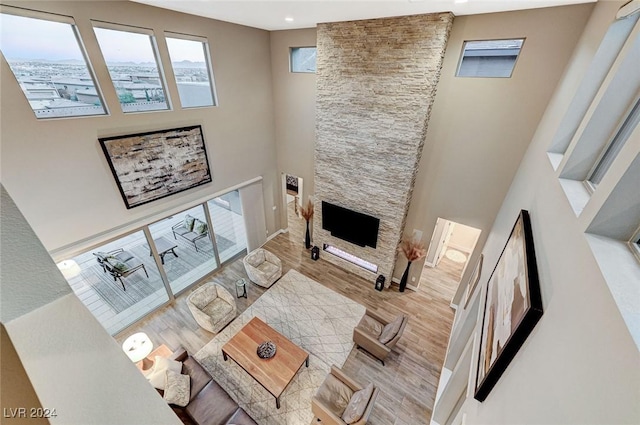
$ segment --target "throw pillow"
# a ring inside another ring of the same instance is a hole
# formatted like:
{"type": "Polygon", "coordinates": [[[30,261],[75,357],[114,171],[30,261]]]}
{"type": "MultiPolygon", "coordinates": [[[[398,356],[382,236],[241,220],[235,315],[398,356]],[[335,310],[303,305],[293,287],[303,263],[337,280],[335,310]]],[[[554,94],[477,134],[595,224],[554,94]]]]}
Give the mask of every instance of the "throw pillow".
{"type": "Polygon", "coordinates": [[[206,233],[207,229],[207,224],[199,220],[195,220],[193,228],[193,232],[200,235],[206,233]]]}
{"type": "Polygon", "coordinates": [[[349,402],[341,418],[348,424],[353,424],[361,419],[372,395],[373,391],[373,383],[369,383],[366,387],[354,393],[349,402]]]}
{"type": "Polygon", "coordinates": [[[187,214],[184,219],[184,226],[190,233],[193,229],[195,218],[187,214]]]}
{"type": "Polygon", "coordinates": [[[168,403],[183,407],[184,407],[189,403],[190,397],[190,376],[174,372],[170,370],[165,371],[166,377],[166,383],[163,397],[168,403]]]}
{"type": "Polygon", "coordinates": [[[154,360],[154,364],[151,370],[147,376],[147,378],[151,384],[156,388],[161,390],[165,390],[166,376],[166,371],[169,370],[176,373],[180,373],[182,369],[182,363],[177,361],[158,356],[156,356],[154,360]]]}
{"type": "Polygon", "coordinates": [[[396,317],[393,321],[386,325],[384,327],[380,335],[379,340],[382,344],[385,344],[392,340],[397,334],[401,326],[404,315],[399,315],[401,316],[396,317]]]}
{"type": "Polygon", "coordinates": [[[125,272],[129,268],[126,264],[119,261],[108,260],[109,264],[111,264],[113,268],[120,272],[125,272]]]}

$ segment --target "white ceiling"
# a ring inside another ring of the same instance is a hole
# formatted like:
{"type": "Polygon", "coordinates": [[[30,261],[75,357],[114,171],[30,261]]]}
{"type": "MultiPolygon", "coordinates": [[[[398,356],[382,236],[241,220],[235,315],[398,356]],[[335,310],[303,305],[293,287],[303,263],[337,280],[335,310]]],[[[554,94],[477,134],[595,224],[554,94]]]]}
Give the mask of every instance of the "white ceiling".
{"type": "Polygon", "coordinates": [[[366,19],[417,14],[452,11],[456,16],[545,7],[592,2],[597,0],[382,0],[378,1],[360,0],[326,0],[322,1],[312,0],[271,1],[239,0],[232,1],[214,0],[132,0],[137,2],[177,11],[267,30],[280,30],[315,27],[317,23],[366,19]],[[293,18],[291,22],[284,21],[286,17],[293,18]]]}

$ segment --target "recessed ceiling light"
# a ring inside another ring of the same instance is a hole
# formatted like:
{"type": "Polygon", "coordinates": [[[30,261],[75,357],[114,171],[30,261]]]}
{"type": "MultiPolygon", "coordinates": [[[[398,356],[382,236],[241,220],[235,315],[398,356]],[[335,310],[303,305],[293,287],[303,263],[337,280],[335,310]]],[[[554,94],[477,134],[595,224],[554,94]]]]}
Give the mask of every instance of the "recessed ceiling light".
{"type": "Polygon", "coordinates": [[[469,1],[467,0],[455,0],[455,3],[459,4],[462,3],[466,3],[469,1]]]}
{"type": "Polygon", "coordinates": [[[286,22],[293,22],[294,20],[294,18],[290,16],[288,16],[284,18],[286,22]]]}

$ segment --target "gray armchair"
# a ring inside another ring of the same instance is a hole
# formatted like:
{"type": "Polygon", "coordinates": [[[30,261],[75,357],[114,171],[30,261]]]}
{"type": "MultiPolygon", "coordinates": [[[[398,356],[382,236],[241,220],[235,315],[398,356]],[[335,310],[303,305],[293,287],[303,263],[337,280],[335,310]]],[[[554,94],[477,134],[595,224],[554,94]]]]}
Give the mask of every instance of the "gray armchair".
{"type": "Polygon", "coordinates": [[[406,315],[401,315],[392,320],[387,319],[367,309],[365,314],[354,330],[353,335],[353,339],[357,347],[361,348],[368,352],[381,361],[383,366],[386,358],[390,353],[402,335],[406,326],[408,319],[406,315]]]}
{"type": "Polygon", "coordinates": [[[282,267],[281,260],[276,256],[270,252],[262,248],[258,248],[244,257],[243,262],[245,269],[250,280],[260,286],[268,288],[280,278],[282,274],[282,267]]]}
{"type": "Polygon", "coordinates": [[[371,384],[364,387],[347,375],[333,364],[329,374],[325,379],[312,399],[312,411],[317,420],[323,424],[336,425],[345,425],[349,424],[360,425],[365,425],[373,409],[379,390],[371,384]]]}
{"type": "Polygon", "coordinates": [[[217,333],[236,317],[236,302],[232,295],[221,285],[210,282],[208,282],[193,291],[187,298],[187,305],[197,323],[203,328],[213,333],[217,333]]]}

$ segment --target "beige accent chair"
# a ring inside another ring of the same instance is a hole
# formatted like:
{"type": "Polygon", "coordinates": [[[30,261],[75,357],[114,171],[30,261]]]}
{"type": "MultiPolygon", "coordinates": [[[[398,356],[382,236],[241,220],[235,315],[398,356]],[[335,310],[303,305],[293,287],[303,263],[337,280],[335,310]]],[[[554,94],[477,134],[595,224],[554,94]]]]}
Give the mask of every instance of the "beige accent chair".
{"type": "Polygon", "coordinates": [[[371,311],[367,310],[364,316],[354,330],[353,335],[353,340],[358,347],[363,349],[371,354],[381,361],[384,367],[384,361],[398,341],[402,335],[406,326],[408,319],[406,315],[401,315],[390,321],[371,311]]]}
{"type": "Polygon", "coordinates": [[[203,328],[213,333],[217,333],[236,317],[236,302],[232,295],[221,285],[209,282],[199,287],[190,294],[187,299],[187,305],[197,323],[203,328]]]}
{"type": "Polygon", "coordinates": [[[260,286],[268,288],[274,284],[282,275],[282,265],[280,259],[270,252],[262,248],[258,248],[244,257],[243,262],[247,275],[251,281],[260,286]]]}
{"type": "Polygon", "coordinates": [[[350,424],[365,425],[373,409],[379,390],[371,384],[365,388],[348,376],[333,364],[328,375],[312,399],[312,411],[318,422],[330,425],[345,425],[350,424]]]}

